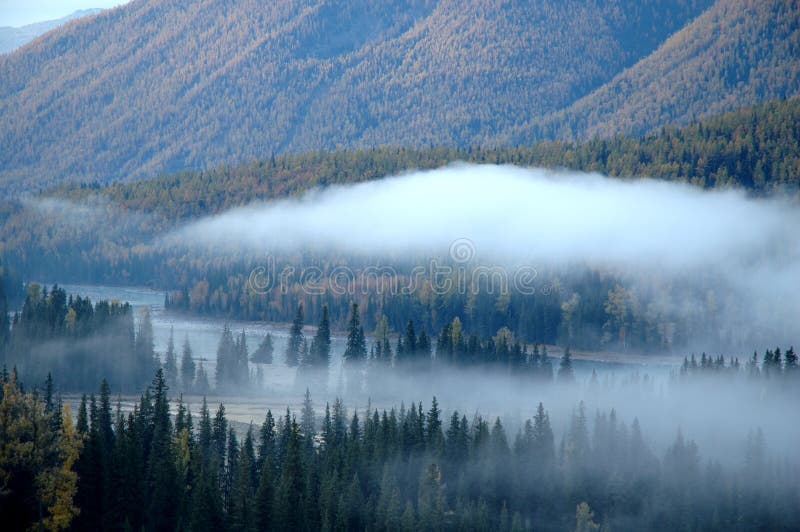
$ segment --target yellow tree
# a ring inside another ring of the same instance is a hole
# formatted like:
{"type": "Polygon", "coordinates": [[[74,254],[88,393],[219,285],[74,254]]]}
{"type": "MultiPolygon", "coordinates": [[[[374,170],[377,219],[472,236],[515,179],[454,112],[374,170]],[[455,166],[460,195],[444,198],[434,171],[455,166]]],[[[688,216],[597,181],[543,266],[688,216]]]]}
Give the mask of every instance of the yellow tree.
{"type": "Polygon", "coordinates": [[[55,531],[63,530],[67,528],[74,517],[78,515],[79,510],[74,503],[74,498],[77,488],[77,474],[74,470],[74,466],[79,456],[82,442],[74,427],[69,404],[63,405],[61,430],[58,441],[60,463],[46,470],[39,474],[37,480],[40,486],[40,496],[46,511],[42,524],[45,529],[55,531]]]}

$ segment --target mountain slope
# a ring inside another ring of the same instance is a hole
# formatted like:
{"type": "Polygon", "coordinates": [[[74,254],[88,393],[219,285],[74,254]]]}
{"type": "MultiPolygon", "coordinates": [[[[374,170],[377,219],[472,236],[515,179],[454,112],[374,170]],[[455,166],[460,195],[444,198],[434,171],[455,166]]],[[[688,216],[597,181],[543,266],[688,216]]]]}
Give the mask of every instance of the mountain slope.
{"type": "Polygon", "coordinates": [[[664,39],[706,9],[711,0],[545,0],[533,3],[471,0],[394,0],[383,2],[332,0],[265,3],[249,0],[232,4],[213,0],[185,3],[162,0],[139,0],[48,34],[23,49],[0,58],[0,177],[7,193],[66,180],[106,180],[141,177],[183,168],[199,168],[282,152],[384,144],[423,145],[430,144],[470,145],[508,142],[508,133],[518,126],[565,106],[611,79],[614,74],[652,52],[664,39]]]}
{"type": "MultiPolygon", "coordinates": [[[[655,52],[563,111],[557,112],[535,127],[541,135],[568,138],[582,138],[620,134],[642,134],[670,123],[683,124],[694,118],[709,116],[745,105],[774,98],[786,98],[800,94],[800,4],[795,0],[719,0],[711,8],[669,39],[655,52]]],[[[518,138],[524,138],[528,131],[522,131],[518,138]]]]}
{"type": "Polygon", "coordinates": [[[103,9],[86,9],[76,11],[69,15],[58,19],[38,22],[19,27],[0,27],[0,54],[11,52],[52,29],[62,25],[69,21],[101,12],[103,9]]]}
{"type": "Polygon", "coordinates": [[[47,192],[46,197],[71,200],[78,205],[97,195],[129,212],[159,213],[170,226],[178,221],[217,213],[252,202],[296,195],[313,188],[378,179],[417,169],[433,169],[458,161],[480,164],[515,164],[528,167],[565,168],[625,178],[647,177],[691,183],[702,188],[736,187],[758,196],[783,194],[800,198],[800,101],[799,97],[788,100],[772,101],[715,116],[681,127],[666,127],[658,133],[638,138],[620,136],[575,143],[548,141],[522,147],[462,150],[447,148],[386,148],[357,151],[315,152],[288,155],[200,172],[186,171],[130,182],[119,182],[100,187],[66,185],[47,192]]]}

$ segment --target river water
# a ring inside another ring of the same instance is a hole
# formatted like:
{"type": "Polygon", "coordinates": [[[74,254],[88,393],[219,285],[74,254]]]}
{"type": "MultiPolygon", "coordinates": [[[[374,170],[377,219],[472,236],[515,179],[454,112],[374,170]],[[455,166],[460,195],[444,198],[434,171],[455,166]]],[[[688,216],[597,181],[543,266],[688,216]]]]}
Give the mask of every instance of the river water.
{"type": "MultiPolygon", "coordinates": [[[[276,391],[287,391],[292,389],[296,370],[285,365],[284,354],[289,335],[289,325],[202,317],[164,310],[164,293],[143,287],[62,284],[68,294],[76,294],[90,298],[92,302],[115,299],[132,304],[137,326],[145,308],[150,310],[154,339],[154,349],[162,358],[167,349],[169,338],[172,331],[179,364],[184,340],[188,338],[196,363],[203,363],[212,386],[215,372],[217,348],[226,322],[236,337],[244,330],[247,342],[248,352],[252,355],[268,332],[272,334],[274,350],[274,364],[263,366],[266,386],[276,391]]],[[[339,374],[341,363],[341,354],[344,349],[345,339],[337,335],[332,335],[332,351],[331,378],[339,374]]],[[[313,335],[313,328],[306,328],[305,335],[313,335]]]]}
{"type": "MultiPolygon", "coordinates": [[[[179,361],[184,340],[188,336],[196,363],[202,362],[209,376],[210,385],[214,385],[217,347],[225,324],[237,335],[245,331],[249,354],[253,353],[268,332],[273,336],[274,364],[261,366],[265,378],[260,386],[237,395],[215,396],[208,401],[213,405],[224,401],[229,419],[242,423],[260,422],[267,407],[278,413],[289,406],[296,411],[302,402],[302,391],[295,386],[296,369],[287,367],[284,362],[284,353],[289,334],[289,325],[202,317],[164,310],[164,293],[144,287],[60,284],[68,293],[90,298],[93,303],[102,300],[117,300],[130,303],[133,307],[137,326],[145,308],[149,309],[153,326],[154,348],[163,358],[172,331],[179,361]]],[[[527,410],[531,410],[536,404],[529,391],[538,387],[522,383],[523,392],[510,390],[516,385],[504,378],[491,377],[479,372],[470,376],[456,375],[446,382],[422,375],[407,387],[403,383],[402,390],[372,390],[371,397],[384,396],[372,406],[392,406],[404,399],[418,400],[437,393],[441,400],[499,414],[508,410],[507,398],[521,393],[527,410]]],[[[674,367],[674,363],[633,357],[629,361],[590,355],[574,357],[573,365],[577,379],[586,384],[595,370],[601,378],[624,379],[633,374],[646,374],[664,377],[674,367]]],[[[328,379],[328,396],[315,398],[319,414],[323,401],[329,401],[341,392],[342,357],[345,347],[345,337],[335,333],[332,337],[332,361],[328,379]]],[[[368,401],[365,397],[352,398],[347,402],[350,408],[363,409],[368,401]]],[[[198,411],[202,397],[190,396],[184,398],[194,413],[198,411]]],[[[551,354],[553,366],[557,371],[559,351],[553,347],[551,354]]],[[[137,398],[126,397],[122,399],[124,409],[131,408],[137,398]]],[[[308,327],[304,332],[308,338],[314,334],[314,327],[308,327]]],[[[71,397],[70,402],[77,402],[79,397],[71,397]]]]}

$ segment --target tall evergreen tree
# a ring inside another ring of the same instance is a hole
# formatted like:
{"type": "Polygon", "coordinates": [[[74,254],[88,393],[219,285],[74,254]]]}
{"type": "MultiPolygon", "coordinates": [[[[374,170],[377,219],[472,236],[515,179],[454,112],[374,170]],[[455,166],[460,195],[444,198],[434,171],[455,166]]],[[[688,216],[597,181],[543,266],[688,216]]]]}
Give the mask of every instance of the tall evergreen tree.
{"type": "Polygon", "coordinates": [[[330,322],[328,306],[324,305],[322,310],[323,314],[317,331],[312,341],[310,350],[313,362],[313,366],[327,370],[330,364],[331,337],[330,322]]]}
{"type": "Polygon", "coordinates": [[[167,386],[171,389],[177,390],[178,386],[178,372],[177,359],[174,342],[174,329],[171,325],[167,349],[164,362],[164,374],[167,386]]]}
{"type": "Polygon", "coordinates": [[[187,333],[183,345],[181,363],[181,379],[182,391],[189,392],[193,391],[196,369],[196,365],[193,358],[193,354],[187,333]]]}
{"type": "Polygon", "coordinates": [[[135,344],[136,370],[139,374],[138,382],[146,382],[149,377],[160,364],[154,350],[154,346],[153,327],[149,310],[145,307],[140,316],[140,320],[138,330],[135,339],[135,344]]]}
{"type": "Polygon", "coordinates": [[[229,326],[225,324],[223,330],[218,346],[216,355],[217,359],[215,379],[217,390],[223,390],[236,384],[237,372],[237,351],[236,344],[229,326]]]}
{"type": "Polygon", "coordinates": [[[252,356],[251,361],[255,363],[264,364],[273,364],[273,357],[274,349],[272,335],[271,333],[267,333],[252,356]]]}
{"type": "Polygon", "coordinates": [[[304,316],[302,303],[297,308],[296,314],[291,327],[285,353],[285,362],[288,367],[297,367],[302,360],[304,353],[304,349],[305,339],[302,331],[304,323],[304,316]]]}
{"type": "Polygon", "coordinates": [[[363,365],[367,358],[367,354],[366,341],[363,328],[361,325],[358,308],[358,304],[352,303],[350,319],[348,325],[348,331],[345,351],[343,355],[343,359],[348,375],[348,388],[351,392],[356,392],[360,390],[361,378],[361,372],[363,365]]]}
{"type": "Polygon", "coordinates": [[[560,360],[558,374],[558,381],[562,383],[572,383],[575,379],[572,364],[570,348],[566,347],[560,360]]]}
{"type": "Polygon", "coordinates": [[[303,470],[300,443],[299,426],[292,419],[286,429],[288,436],[287,446],[282,463],[281,473],[276,494],[276,503],[274,525],[275,530],[291,532],[302,528],[301,516],[304,515],[302,511],[305,475],[303,470]]]}
{"type": "Polygon", "coordinates": [[[149,500],[147,516],[148,528],[152,530],[174,530],[177,523],[178,491],[176,464],[173,434],[169,408],[168,390],[162,370],[159,367],[153,382],[153,399],[152,440],[150,449],[147,469],[148,489],[149,500]]]}

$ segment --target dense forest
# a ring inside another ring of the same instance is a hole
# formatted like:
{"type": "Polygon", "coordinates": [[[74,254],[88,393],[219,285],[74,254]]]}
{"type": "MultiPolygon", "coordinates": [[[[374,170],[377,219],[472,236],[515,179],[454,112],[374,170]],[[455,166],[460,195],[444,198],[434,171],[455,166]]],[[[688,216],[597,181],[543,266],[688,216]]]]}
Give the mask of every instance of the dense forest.
{"type": "MultiPolygon", "coordinates": [[[[148,316],[141,320],[137,332],[134,331],[134,317],[131,305],[114,301],[100,301],[94,304],[87,298],[70,295],[56,285],[49,289],[34,283],[28,285],[28,292],[21,310],[12,314],[5,312],[0,323],[0,352],[6,367],[15,367],[24,378],[37,382],[41,381],[50,373],[58,375],[64,391],[78,391],[91,388],[98,378],[107,378],[117,390],[128,392],[142,389],[160,362],[153,350],[152,326],[148,316]]],[[[5,298],[1,298],[0,306],[7,308],[5,298]]]]}
{"type": "Polygon", "coordinates": [[[759,0],[717,2],[682,29],[669,37],[657,50],[630,68],[618,74],[609,82],[562,110],[556,112],[535,124],[534,128],[542,137],[575,138],[609,137],[621,134],[639,135],[654,131],[666,124],[684,124],[699,117],[707,117],[745,105],[770,98],[786,98],[796,95],[800,84],[800,69],[797,64],[785,61],[788,56],[795,56],[800,43],[800,30],[797,25],[797,4],[790,0],[767,2],[759,0]]]}
{"type": "Polygon", "coordinates": [[[2,187],[7,192],[27,191],[65,181],[84,182],[141,178],[178,170],[206,168],[284,153],[386,146],[509,146],[541,139],[650,132],[664,126],[771,99],[797,96],[797,4],[788,0],[673,0],[510,3],[490,8],[482,2],[421,1],[361,2],[313,1],[269,7],[250,1],[231,6],[215,3],[186,6],[160,0],[131,3],[63,27],[17,52],[0,57],[0,115],[7,126],[0,132],[2,187]]]}
{"type": "Polygon", "coordinates": [[[772,457],[761,429],[751,430],[734,465],[720,463],[713,449],[701,449],[676,428],[674,439],[662,454],[652,451],[638,419],[621,420],[613,409],[590,415],[582,402],[576,405],[563,434],[559,434],[542,403],[513,435],[499,417],[467,416],[455,410],[447,417],[434,397],[426,411],[421,403],[349,413],[340,399],[318,413],[308,393],[300,411],[276,416],[269,409],[260,428],[238,426],[228,420],[222,403],[213,415],[205,401],[196,416],[179,400],[173,416],[163,370],[159,370],[135,407],[127,413],[114,403],[108,383],[103,381],[98,395],[83,396],[74,419],[50,383],[26,393],[14,372],[2,374],[3,391],[0,406],[0,468],[4,488],[0,495],[0,511],[9,530],[22,530],[37,525],[44,529],[229,530],[580,530],[790,530],[800,526],[797,464],[772,457]]]}
{"type": "Polygon", "coordinates": [[[466,0],[301,0],[288,2],[136,0],[60,26],[0,58],[0,528],[11,531],[456,531],[695,532],[800,530],[800,358],[795,348],[800,320],[800,0],[540,0],[529,2],[466,0]]]}
{"type": "Polygon", "coordinates": [[[379,148],[364,150],[326,152],[322,151],[280,156],[206,171],[186,171],[130,183],[74,185],[65,185],[48,192],[47,196],[78,201],[97,195],[131,211],[153,213],[171,221],[212,214],[250,202],[296,195],[311,188],[366,181],[417,169],[432,169],[457,161],[592,171],[615,177],[649,177],[687,182],[703,187],[742,187],[760,196],[785,191],[792,194],[800,187],[797,169],[800,164],[800,98],[776,100],[696,121],[682,127],[670,126],[640,137],[623,136],[579,142],[542,142],[510,148],[379,148]]]}

